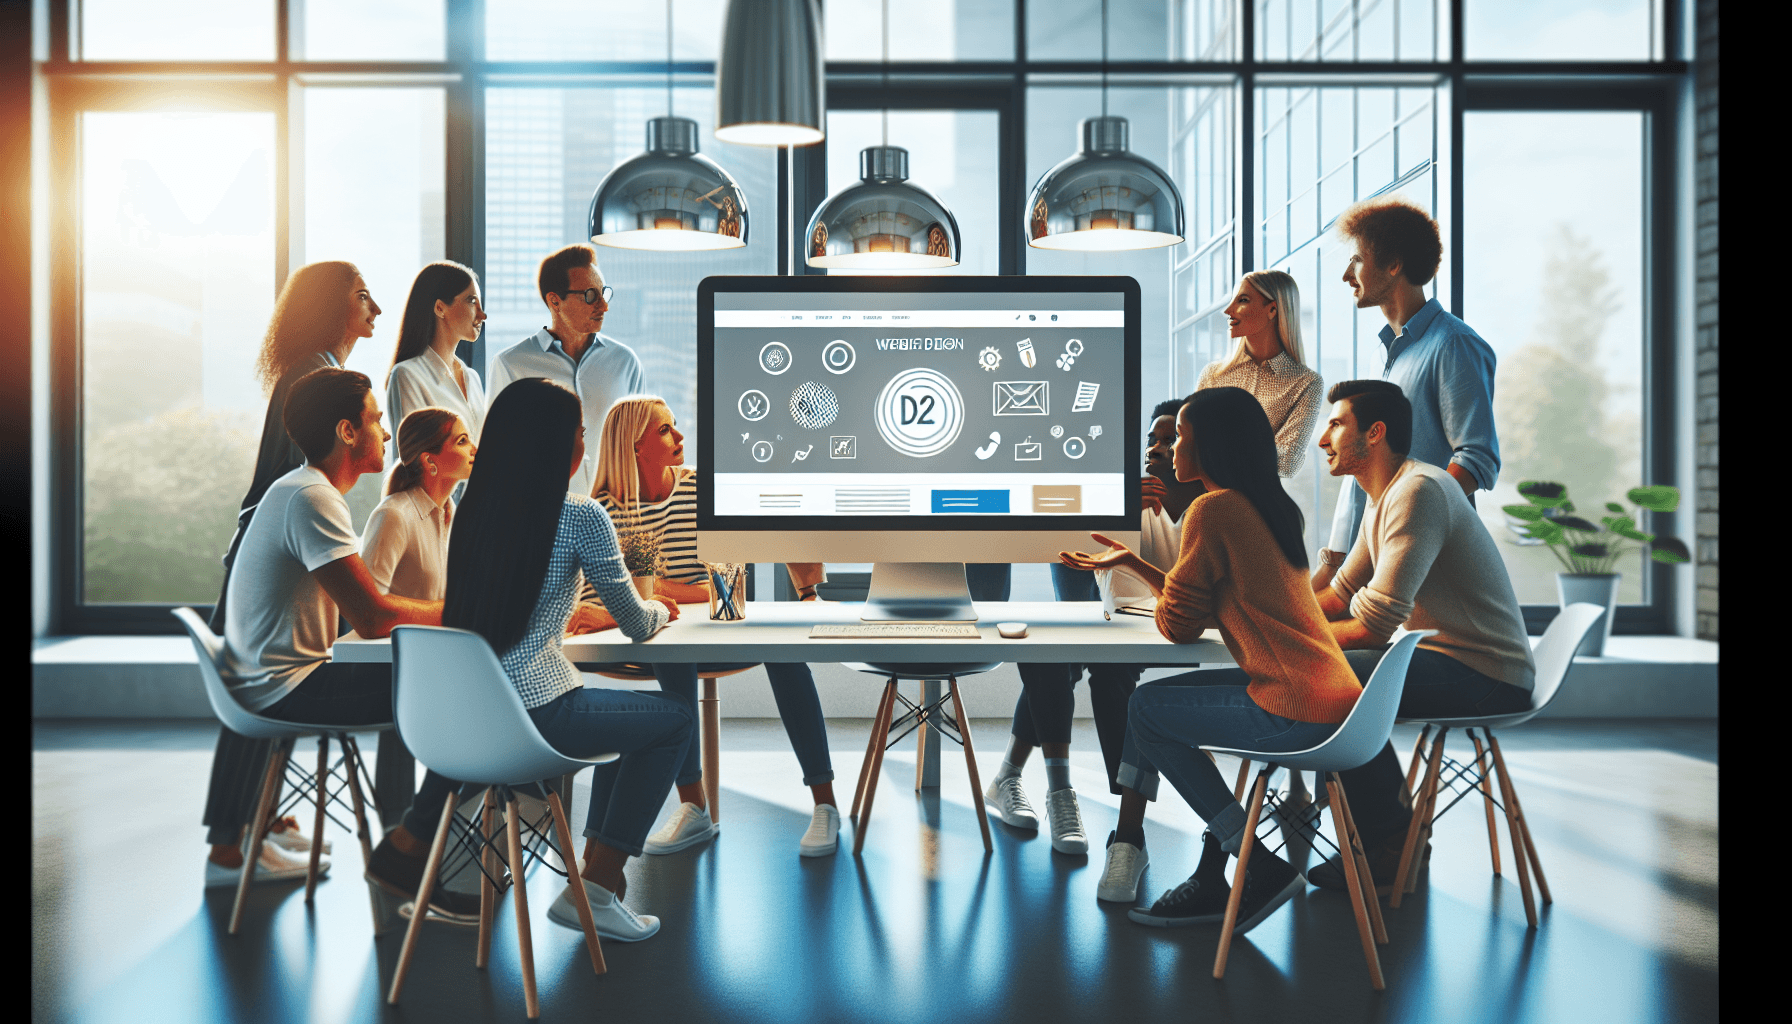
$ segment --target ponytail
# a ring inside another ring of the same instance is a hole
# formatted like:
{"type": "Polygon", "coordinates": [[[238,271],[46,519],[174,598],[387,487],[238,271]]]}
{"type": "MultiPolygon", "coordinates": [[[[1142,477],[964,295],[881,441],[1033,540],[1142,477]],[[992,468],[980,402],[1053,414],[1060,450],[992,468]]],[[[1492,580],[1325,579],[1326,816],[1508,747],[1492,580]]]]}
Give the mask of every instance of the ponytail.
{"type": "Polygon", "coordinates": [[[413,411],[405,418],[398,431],[399,463],[389,476],[385,493],[389,496],[414,488],[422,482],[424,470],[420,457],[422,453],[438,454],[451,437],[458,416],[448,409],[437,407],[424,407],[413,411]]]}

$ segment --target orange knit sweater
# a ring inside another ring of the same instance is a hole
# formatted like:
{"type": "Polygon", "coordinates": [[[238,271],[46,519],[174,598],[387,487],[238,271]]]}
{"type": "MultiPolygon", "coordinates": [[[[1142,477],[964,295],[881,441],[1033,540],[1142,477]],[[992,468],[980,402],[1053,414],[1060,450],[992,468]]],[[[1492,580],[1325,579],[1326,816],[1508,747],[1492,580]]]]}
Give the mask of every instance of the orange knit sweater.
{"type": "Polygon", "coordinates": [[[1250,678],[1249,695],[1263,710],[1302,722],[1336,724],[1346,719],[1362,689],[1332,635],[1305,573],[1289,564],[1254,505],[1240,492],[1221,488],[1198,497],[1185,514],[1180,558],[1166,576],[1163,598],[1157,603],[1156,620],[1160,633],[1173,642],[1193,642],[1206,629],[1217,625],[1227,649],[1250,678]]]}

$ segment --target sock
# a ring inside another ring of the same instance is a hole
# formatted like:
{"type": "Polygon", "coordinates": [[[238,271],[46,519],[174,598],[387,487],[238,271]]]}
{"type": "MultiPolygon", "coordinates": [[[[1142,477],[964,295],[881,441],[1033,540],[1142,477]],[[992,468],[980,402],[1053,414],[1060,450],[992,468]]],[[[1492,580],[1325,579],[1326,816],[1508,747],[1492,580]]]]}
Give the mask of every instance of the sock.
{"type": "Polygon", "coordinates": [[[1133,845],[1141,850],[1145,848],[1145,836],[1141,825],[1129,828],[1123,825],[1118,825],[1110,838],[1109,845],[1118,842],[1133,845]]]}
{"type": "Polygon", "coordinates": [[[1213,881],[1224,884],[1229,855],[1222,847],[1219,840],[1209,831],[1203,831],[1203,851],[1194,875],[1203,881],[1213,881]]]}
{"type": "Polygon", "coordinates": [[[1032,748],[1031,744],[1020,744],[1012,735],[1001,765],[993,781],[999,782],[1007,778],[1020,776],[1023,767],[1032,748]],[[1027,752],[1016,755],[1016,746],[1025,746],[1027,752]]]}
{"type": "Polygon", "coordinates": [[[1071,788],[1069,768],[1069,760],[1065,758],[1047,758],[1045,762],[1048,779],[1048,793],[1071,788]]]}

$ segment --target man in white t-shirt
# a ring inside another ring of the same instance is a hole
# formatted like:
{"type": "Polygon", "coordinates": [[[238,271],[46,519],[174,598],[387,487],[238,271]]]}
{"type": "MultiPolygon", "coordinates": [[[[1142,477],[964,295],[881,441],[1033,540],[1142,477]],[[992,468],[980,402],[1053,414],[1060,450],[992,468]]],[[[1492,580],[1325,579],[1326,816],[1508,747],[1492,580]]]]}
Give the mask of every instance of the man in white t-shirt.
{"type": "MultiPolygon", "coordinates": [[[[360,546],[344,496],[363,474],[382,471],[387,434],[367,376],[353,371],[322,367],[295,383],[284,408],[284,426],[307,461],[269,485],[240,543],[230,575],[224,639],[224,670],[233,698],[261,716],[282,720],[340,726],[378,725],[392,722],[391,666],[335,663],[329,654],[342,616],[362,636],[379,638],[401,623],[440,625],[442,603],[383,594],[359,555],[360,546]]],[[[413,802],[414,761],[390,728],[381,732],[374,799],[383,821],[395,824],[413,802]]],[[[243,859],[235,844],[213,847],[206,884],[233,884],[243,859]]],[[[271,852],[268,843],[256,868],[257,881],[304,875],[305,861],[271,852]]],[[[457,784],[431,772],[417,797],[436,809],[457,784]]],[[[476,898],[470,908],[459,904],[436,909],[477,918],[476,898]]],[[[240,825],[247,826],[254,809],[242,808],[240,825]]]]}

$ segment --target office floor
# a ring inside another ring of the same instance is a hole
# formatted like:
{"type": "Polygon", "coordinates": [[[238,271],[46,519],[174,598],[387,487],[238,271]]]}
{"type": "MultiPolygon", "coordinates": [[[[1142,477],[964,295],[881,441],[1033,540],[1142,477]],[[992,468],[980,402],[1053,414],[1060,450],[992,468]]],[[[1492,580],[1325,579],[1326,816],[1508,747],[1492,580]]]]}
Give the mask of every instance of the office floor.
{"type": "MultiPolygon", "coordinates": [[[[1502,737],[1556,900],[1530,934],[1514,880],[1491,876],[1479,801],[1459,807],[1440,821],[1429,878],[1388,920],[1387,992],[1370,991],[1347,899],[1311,888],[1235,945],[1225,981],[1210,978],[1218,926],[1168,931],[1138,927],[1093,894],[1118,802],[1107,795],[1091,722],[1078,721],[1072,771],[1096,854],[1054,855],[1047,836],[995,826],[995,855],[984,857],[959,754],[948,745],[938,793],[914,794],[912,742],[890,753],[862,859],[851,856],[849,825],[837,857],[802,860],[795,850],[811,809],[792,754],[776,721],[724,721],[720,839],[682,854],[631,861],[629,904],[665,919],[661,934],[641,944],[606,943],[610,974],[595,978],[575,933],[547,922],[544,911],[563,881],[539,868],[528,881],[543,1020],[768,1021],[1574,1021],[1578,1023],[1712,1020],[1717,1015],[1717,743],[1715,722],[1537,722],[1502,737]]],[[[523,1021],[524,1015],[511,906],[502,905],[489,969],[474,969],[471,930],[427,928],[399,1009],[383,1005],[402,933],[374,940],[356,842],[334,831],[335,869],[308,911],[301,883],[257,887],[238,937],[225,934],[232,889],[201,889],[202,832],[197,825],[216,728],[199,722],[37,723],[34,734],[32,1016],[38,1021],[523,1021]]],[[[1149,900],[1186,876],[1199,849],[1200,822],[1167,787],[1147,826],[1152,860],[1143,888],[1149,900]]],[[[830,721],[838,791],[848,801],[870,722],[830,721]]],[[[1005,746],[1005,723],[988,721],[973,730],[986,780],[1005,746]]],[[[1026,783],[1043,808],[1044,770],[1036,756],[1026,783]]],[[[585,797],[581,783],[570,808],[580,829],[585,797]]]]}

